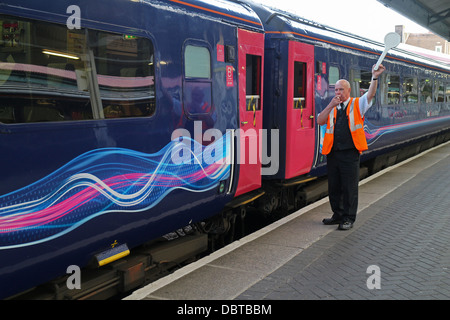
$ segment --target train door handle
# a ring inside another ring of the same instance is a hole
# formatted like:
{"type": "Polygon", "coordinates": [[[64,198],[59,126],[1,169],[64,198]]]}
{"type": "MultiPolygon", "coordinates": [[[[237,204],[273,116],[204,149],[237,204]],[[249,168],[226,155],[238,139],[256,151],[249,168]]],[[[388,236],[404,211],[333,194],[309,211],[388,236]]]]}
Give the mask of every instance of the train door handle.
{"type": "Polygon", "coordinates": [[[314,119],[314,115],[310,115],[309,119],[312,119],[310,120],[314,119]]]}
{"type": "Polygon", "coordinates": [[[248,121],[241,121],[241,124],[244,125],[248,123],[248,121]]]}

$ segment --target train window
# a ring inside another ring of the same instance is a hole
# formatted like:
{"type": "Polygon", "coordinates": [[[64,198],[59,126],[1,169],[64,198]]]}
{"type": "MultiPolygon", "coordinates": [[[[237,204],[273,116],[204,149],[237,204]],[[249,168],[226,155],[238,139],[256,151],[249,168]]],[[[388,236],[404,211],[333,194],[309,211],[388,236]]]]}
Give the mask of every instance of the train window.
{"type": "Polygon", "coordinates": [[[306,87],[306,63],[302,62],[295,61],[294,64],[294,109],[302,109],[305,107],[306,87]]]}
{"type": "Polygon", "coordinates": [[[185,49],[185,76],[189,78],[202,78],[209,79],[211,76],[211,59],[209,50],[206,47],[189,45],[185,49]]]}
{"type": "MultiPolygon", "coordinates": [[[[351,97],[359,97],[363,95],[368,91],[370,84],[372,76],[372,75],[371,71],[352,69],[350,71],[351,97]]],[[[372,100],[374,105],[375,103],[375,98],[372,100]]]]}
{"type": "Polygon", "coordinates": [[[202,121],[204,126],[211,127],[214,123],[213,115],[215,115],[212,105],[212,92],[211,69],[211,58],[209,49],[205,46],[187,45],[184,52],[184,56],[185,76],[183,88],[183,108],[189,119],[195,121],[202,121]]]}
{"type": "Polygon", "coordinates": [[[446,99],[444,100],[448,103],[446,104],[450,104],[450,83],[447,83],[445,93],[446,99]]]}
{"type": "Polygon", "coordinates": [[[153,45],[149,39],[139,37],[89,30],[90,46],[93,52],[97,74],[97,81],[99,86],[103,109],[104,118],[140,117],[151,116],[155,111],[155,91],[153,57],[153,45]]]}
{"type": "Polygon", "coordinates": [[[340,78],[339,69],[337,67],[331,66],[330,65],[329,72],[329,85],[335,85],[336,83],[340,78]]]}
{"type": "Polygon", "coordinates": [[[261,95],[261,56],[247,54],[246,57],[246,110],[248,111],[261,110],[261,103],[260,99],[261,95]]]}
{"type": "Polygon", "coordinates": [[[7,123],[21,123],[55,121],[92,119],[93,117],[88,89],[85,85],[86,81],[84,77],[88,68],[84,58],[85,52],[85,35],[83,30],[70,30],[66,27],[50,23],[24,20],[0,15],[0,122],[7,123]]]}
{"type": "Polygon", "coordinates": [[[430,80],[428,79],[421,79],[419,84],[420,94],[420,102],[423,103],[431,103],[432,101],[432,84],[430,80]]]}
{"type": "Polygon", "coordinates": [[[444,85],[442,81],[436,81],[435,86],[435,102],[444,102],[444,85]]]}
{"type": "Polygon", "coordinates": [[[403,102],[406,103],[417,103],[418,101],[418,79],[416,78],[405,78],[403,84],[403,102]]]}
{"type": "Polygon", "coordinates": [[[397,75],[386,74],[387,90],[387,103],[388,105],[399,104],[400,102],[400,77],[397,75]]]}

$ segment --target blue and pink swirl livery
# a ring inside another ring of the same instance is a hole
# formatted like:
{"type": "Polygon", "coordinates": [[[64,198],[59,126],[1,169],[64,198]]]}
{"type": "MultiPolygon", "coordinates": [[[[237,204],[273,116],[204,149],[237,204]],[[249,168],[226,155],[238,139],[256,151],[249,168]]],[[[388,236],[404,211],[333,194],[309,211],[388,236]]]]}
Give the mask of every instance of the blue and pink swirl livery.
{"type": "Polygon", "coordinates": [[[175,189],[182,189],[191,192],[203,192],[216,188],[222,180],[229,178],[230,172],[229,154],[230,150],[230,136],[227,134],[206,147],[191,139],[173,140],[157,153],[147,154],[127,149],[117,148],[98,149],[82,154],[54,172],[30,185],[0,197],[0,250],[28,246],[48,241],[70,232],[85,223],[99,216],[115,212],[125,212],[130,214],[147,211],[153,208],[175,189]],[[181,163],[172,159],[181,152],[191,152],[189,157],[184,156],[181,163]]]}

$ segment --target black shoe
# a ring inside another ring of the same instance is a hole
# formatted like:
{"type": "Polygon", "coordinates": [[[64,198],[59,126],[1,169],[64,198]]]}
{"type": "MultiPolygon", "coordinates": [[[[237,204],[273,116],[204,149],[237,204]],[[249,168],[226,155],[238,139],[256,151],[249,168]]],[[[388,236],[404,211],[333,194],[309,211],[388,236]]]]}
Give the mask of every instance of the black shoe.
{"type": "Polygon", "coordinates": [[[341,230],[348,230],[352,228],[353,227],[353,223],[348,221],[344,222],[343,222],[339,224],[338,229],[341,230]]]}
{"type": "Polygon", "coordinates": [[[323,224],[327,225],[331,225],[340,224],[342,222],[341,219],[337,219],[332,217],[333,218],[326,218],[322,220],[323,224]]]}

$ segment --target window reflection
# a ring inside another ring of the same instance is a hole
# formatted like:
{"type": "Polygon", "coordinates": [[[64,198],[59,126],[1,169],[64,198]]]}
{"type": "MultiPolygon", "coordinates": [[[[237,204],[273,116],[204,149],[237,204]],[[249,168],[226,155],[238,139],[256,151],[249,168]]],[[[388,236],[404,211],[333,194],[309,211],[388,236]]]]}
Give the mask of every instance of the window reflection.
{"type": "Polygon", "coordinates": [[[405,78],[404,82],[403,83],[403,102],[406,103],[417,103],[418,101],[418,79],[416,78],[405,78]]]}
{"type": "Polygon", "coordinates": [[[154,86],[153,46],[149,40],[137,37],[131,37],[98,31],[100,32],[90,32],[91,42],[91,48],[93,49],[98,82],[102,99],[103,110],[105,118],[136,117],[152,115],[155,111],[154,86]]]}
{"type": "Polygon", "coordinates": [[[432,85],[429,79],[422,79],[421,78],[419,87],[420,89],[420,102],[423,103],[431,103],[432,101],[432,85]]]}
{"type": "MultiPolygon", "coordinates": [[[[354,97],[360,97],[364,95],[368,90],[370,86],[372,75],[371,71],[367,70],[361,70],[351,69],[350,71],[351,96],[354,97]]],[[[371,104],[375,105],[376,103],[376,97],[374,97],[371,104]]]]}
{"type": "Polygon", "coordinates": [[[387,104],[391,105],[400,103],[400,77],[397,75],[393,75],[389,74],[386,76],[387,86],[387,104]]]}
{"type": "Polygon", "coordinates": [[[43,22],[30,22],[4,16],[0,16],[1,33],[0,50],[0,122],[7,123],[15,123],[93,119],[88,90],[81,84],[81,78],[87,69],[83,60],[85,35],[79,30],[69,30],[65,27],[43,22]]]}
{"type": "Polygon", "coordinates": [[[0,15],[0,123],[21,123],[51,121],[85,120],[103,117],[91,102],[93,84],[89,84],[89,74],[92,73],[91,62],[94,58],[104,117],[109,118],[151,116],[155,110],[154,76],[153,65],[153,45],[148,39],[90,30],[69,30],[66,26],[43,22],[23,20],[0,15]],[[87,41],[89,36],[89,48],[87,41]]]}

